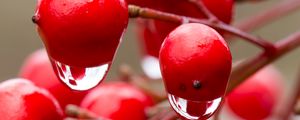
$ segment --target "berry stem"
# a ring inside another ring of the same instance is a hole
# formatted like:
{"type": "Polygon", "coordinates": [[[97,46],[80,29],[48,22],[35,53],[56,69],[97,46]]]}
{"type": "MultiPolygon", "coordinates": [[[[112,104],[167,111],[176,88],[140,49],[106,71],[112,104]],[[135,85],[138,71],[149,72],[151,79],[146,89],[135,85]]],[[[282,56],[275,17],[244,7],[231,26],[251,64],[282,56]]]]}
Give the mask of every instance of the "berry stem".
{"type": "Polygon", "coordinates": [[[91,120],[108,120],[110,119],[102,118],[101,118],[86,110],[79,107],[75,105],[68,105],[66,108],[66,112],[65,112],[68,117],[80,119],[91,120]]]}
{"type": "Polygon", "coordinates": [[[152,107],[148,109],[147,110],[146,112],[149,119],[147,120],[176,120],[178,118],[177,114],[173,111],[169,104],[168,100],[165,100],[152,107]]]}
{"type": "MultiPolygon", "coordinates": [[[[151,79],[144,76],[141,76],[137,74],[133,71],[129,65],[125,64],[124,64],[119,67],[119,73],[121,77],[121,80],[129,83],[137,87],[147,94],[151,96],[154,100],[157,103],[162,101],[166,99],[166,93],[162,90],[153,89],[153,88],[157,88],[157,85],[162,85],[162,80],[149,80],[151,79]]],[[[162,86],[158,86],[160,87],[162,86]]]]}
{"type": "Polygon", "coordinates": [[[259,46],[263,48],[267,51],[268,51],[272,52],[274,49],[275,48],[273,44],[265,40],[261,39],[260,38],[247,33],[239,29],[233,27],[222,22],[214,22],[210,20],[203,19],[199,19],[183,16],[178,15],[160,11],[152,9],[146,8],[142,8],[138,6],[133,5],[129,5],[128,10],[129,8],[129,16],[132,18],[140,17],[143,18],[154,19],[161,20],[169,22],[180,23],[184,23],[187,21],[191,23],[201,23],[210,26],[214,28],[223,30],[228,33],[246,40],[249,42],[259,46]]]}
{"type": "Polygon", "coordinates": [[[246,60],[234,66],[233,69],[230,80],[228,90],[227,88],[227,93],[229,93],[240,84],[246,80],[246,78],[247,78],[253,74],[258,70],[262,68],[268,64],[276,60],[287,53],[295,49],[300,46],[300,31],[299,31],[278,42],[275,44],[276,48],[276,51],[272,54],[271,55],[267,53],[269,51],[265,51],[258,55],[252,58],[246,60]]]}
{"type": "Polygon", "coordinates": [[[283,16],[287,15],[287,14],[292,12],[300,8],[300,0],[285,0],[280,2],[274,6],[262,12],[259,12],[252,16],[243,20],[235,25],[238,28],[244,31],[251,31],[266,24],[268,24],[272,21],[277,20],[283,16]]]}

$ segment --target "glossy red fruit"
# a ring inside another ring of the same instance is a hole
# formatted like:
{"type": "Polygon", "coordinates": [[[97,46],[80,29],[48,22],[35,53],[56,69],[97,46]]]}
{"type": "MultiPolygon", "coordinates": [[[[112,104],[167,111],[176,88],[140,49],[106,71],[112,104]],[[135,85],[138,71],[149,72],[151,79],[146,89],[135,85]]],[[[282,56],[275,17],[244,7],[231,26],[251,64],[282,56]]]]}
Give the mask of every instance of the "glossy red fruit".
{"type": "Polygon", "coordinates": [[[83,101],[81,105],[81,107],[85,108],[98,115],[107,118],[114,120],[146,120],[146,116],[145,112],[146,108],[147,108],[153,105],[153,102],[151,98],[141,91],[135,87],[131,85],[126,83],[117,82],[115,83],[111,83],[103,84],[91,91],[83,101]]]}
{"type": "Polygon", "coordinates": [[[47,49],[47,51],[51,59],[67,65],[81,67],[93,67],[109,63],[112,61],[123,33],[128,23],[128,14],[127,5],[124,0],[39,0],[35,16],[33,17],[33,21],[37,24],[40,35],[47,49]]]}
{"type": "Polygon", "coordinates": [[[273,67],[271,66],[267,66],[269,67],[264,68],[256,73],[252,76],[245,82],[239,86],[231,93],[229,95],[227,98],[227,102],[232,111],[242,118],[249,120],[261,120],[266,118],[271,115],[274,108],[278,102],[280,96],[281,97],[282,96],[281,91],[283,91],[282,77],[279,71],[273,67]]]}
{"type": "Polygon", "coordinates": [[[0,110],[1,120],[62,120],[63,118],[63,114],[61,109],[58,104],[58,103],[52,95],[45,90],[37,87],[33,84],[27,80],[23,79],[13,79],[2,82],[0,85],[0,110]]]}
{"type": "Polygon", "coordinates": [[[141,47],[144,51],[143,52],[144,55],[149,55],[153,57],[157,57],[158,59],[158,54],[162,43],[163,41],[160,36],[159,34],[155,34],[155,28],[153,22],[152,22],[148,20],[143,20],[145,21],[138,21],[138,39],[143,40],[139,43],[141,43],[141,47]]]}
{"type": "MultiPolygon", "coordinates": [[[[146,46],[145,52],[149,55],[156,57],[158,57],[159,49],[159,47],[156,47],[161,45],[165,37],[173,30],[177,27],[179,26],[179,24],[175,24],[173,23],[156,20],[155,20],[152,25],[147,24],[138,29],[142,31],[148,32],[145,34],[139,34],[145,38],[146,39],[142,39],[146,46]],[[155,38],[151,37],[150,38],[147,36],[155,36],[155,38]]],[[[206,16],[202,13],[199,10],[196,6],[189,2],[185,0],[160,0],[162,1],[157,1],[156,6],[155,8],[159,10],[176,14],[186,16],[197,18],[205,18],[206,16]]],[[[218,18],[222,21],[226,23],[230,23],[233,17],[234,0],[203,0],[202,1],[207,8],[218,18]]]]}
{"type": "Polygon", "coordinates": [[[228,81],[231,70],[232,59],[230,51],[226,43],[220,34],[213,29],[205,25],[201,24],[193,23],[185,24],[180,26],[170,33],[166,38],[161,48],[159,57],[160,65],[165,86],[168,93],[181,98],[194,101],[211,101],[224,96],[228,81]]]}
{"type": "Polygon", "coordinates": [[[49,60],[47,53],[45,49],[41,49],[36,51],[29,56],[28,57],[25,62],[24,62],[20,72],[19,77],[25,78],[31,81],[36,85],[43,88],[47,89],[50,93],[52,93],[59,102],[62,108],[65,108],[66,105],[71,104],[79,105],[82,100],[84,97],[88,92],[89,91],[74,91],[69,88],[62,83],[56,76],[53,71],[53,69],[49,60]]]}

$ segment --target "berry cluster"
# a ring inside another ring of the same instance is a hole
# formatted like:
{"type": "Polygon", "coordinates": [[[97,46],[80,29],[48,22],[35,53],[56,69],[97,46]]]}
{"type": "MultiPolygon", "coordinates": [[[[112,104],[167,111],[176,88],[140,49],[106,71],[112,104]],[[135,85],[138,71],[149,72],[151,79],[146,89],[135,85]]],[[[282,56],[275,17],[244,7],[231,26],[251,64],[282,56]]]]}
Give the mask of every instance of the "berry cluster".
{"type": "MultiPolygon", "coordinates": [[[[226,96],[228,82],[237,76],[230,77],[231,73],[236,76],[236,69],[232,73],[232,57],[225,34],[231,33],[248,40],[267,49],[276,49],[273,45],[231,27],[228,27],[232,20],[235,1],[230,0],[108,0],[39,0],[36,11],[32,19],[36,26],[46,49],[38,50],[28,57],[20,71],[19,78],[13,79],[0,83],[0,119],[7,120],[59,120],[71,117],[79,119],[145,120],[149,118],[160,119],[154,113],[161,112],[155,104],[160,101],[141,81],[134,84],[123,82],[116,82],[104,83],[97,86],[105,77],[112,63],[128,24],[129,18],[139,16],[158,19],[138,19],[134,21],[137,25],[138,29],[137,35],[140,40],[144,57],[150,57],[159,62],[159,72],[167,94],[160,99],[169,101],[171,107],[181,119],[203,120],[208,119],[214,114],[224,101],[232,111],[242,118],[249,120],[258,120],[267,118],[273,113],[274,107],[278,104],[279,94],[283,89],[281,84],[282,80],[279,72],[273,67],[267,67],[252,76],[226,96]],[[80,106],[80,109],[70,108],[69,104],[80,106]],[[248,111],[257,111],[256,115],[248,111]],[[67,109],[65,114],[63,109],[67,109]],[[197,23],[190,23],[192,21],[197,23]]],[[[282,52],[273,53],[270,59],[276,59],[288,50],[282,48],[282,52]]],[[[250,69],[246,76],[256,72],[254,70],[268,63],[262,63],[256,68],[250,69]]],[[[245,74],[240,75],[246,78],[245,74]]]]}

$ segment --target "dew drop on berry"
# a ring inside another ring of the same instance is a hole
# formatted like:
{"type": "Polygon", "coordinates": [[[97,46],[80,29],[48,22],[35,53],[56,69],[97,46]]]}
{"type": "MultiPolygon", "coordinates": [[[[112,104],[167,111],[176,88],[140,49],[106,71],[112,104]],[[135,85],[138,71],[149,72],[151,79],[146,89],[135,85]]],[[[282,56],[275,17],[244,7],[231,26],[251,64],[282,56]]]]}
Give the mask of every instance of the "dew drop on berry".
{"type": "Polygon", "coordinates": [[[189,100],[182,98],[176,96],[171,94],[168,94],[168,99],[172,107],[179,115],[185,119],[192,120],[202,120],[207,119],[213,115],[213,113],[215,113],[217,109],[220,105],[222,100],[222,97],[215,99],[211,101],[195,101],[189,100]]]}
{"type": "Polygon", "coordinates": [[[160,72],[160,67],[158,58],[148,55],[147,55],[143,57],[141,64],[142,64],[142,68],[145,74],[150,78],[154,80],[158,80],[162,78],[161,71],[160,72]]]}
{"type": "Polygon", "coordinates": [[[88,68],[80,67],[76,67],[67,65],[55,60],[50,58],[50,60],[52,63],[54,70],[55,73],[61,81],[65,84],[70,88],[74,90],[78,90],[82,91],[84,90],[88,90],[95,87],[96,86],[104,79],[111,65],[111,62],[94,67],[86,67],[88,68]]]}

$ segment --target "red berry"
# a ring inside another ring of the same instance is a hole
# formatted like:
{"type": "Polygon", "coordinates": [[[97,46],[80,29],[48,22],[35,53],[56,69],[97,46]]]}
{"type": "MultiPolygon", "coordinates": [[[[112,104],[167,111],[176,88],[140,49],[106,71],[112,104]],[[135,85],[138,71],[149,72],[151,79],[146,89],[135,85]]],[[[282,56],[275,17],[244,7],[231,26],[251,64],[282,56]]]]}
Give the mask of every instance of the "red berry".
{"type": "Polygon", "coordinates": [[[0,110],[1,120],[62,120],[63,116],[62,111],[58,104],[58,103],[52,95],[45,90],[37,87],[33,84],[30,82],[24,79],[11,79],[0,84],[0,110]]]}
{"type": "Polygon", "coordinates": [[[155,34],[154,24],[148,20],[144,20],[146,21],[139,21],[138,26],[138,39],[142,40],[141,45],[144,51],[143,51],[144,53],[142,54],[149,55],[154,57],[158,57],[159,50],[163,41],[163,40],[160,39],[160,35],[159,34],[155,34]]]}
{"type": "Polygon", "coordinates": [[[71,66],[84,67],[93,67],[109,63],[112,61],[121,38],[128,22],[128,14],[127,5],[124,0],[40,0],[38,4],[35,16],[33,18],[34,22],[37,24],[39,32],[51,59],[71,66]]]}
{"type": "Polygon", "coordinates": [[[271,115],[274,108],[278,102],[278,98],[282,96],[281,91],[283,90],[282,85],[282,79],[281,75],[278,70],[271,66],[267,66],[269,67],[264,68],[256,73],[254,75],[247,79],[247,81],[242,84],[235,89],[232,93],[230,93],[227,99],[227,102],[232,111],[242,118],[249,120],[261,120],[271,115]]]}
{"type": "Polygon", "coordinates": [[[146,118],[145,109],[153,105],[153,102],[151,98],[141,91],[130,84],[118,82],[116,83],[111,83],[103,84],[91,91],[83,101],[81,105],[81,107],[85,108],[98,115],[101,116],[115,120],[146,120],[146,118]]]}
{"type": "Polygon", "coordinates": [[[162,74],[167,92],[178,97],[194,101],[211,101],[224,96],[229,77],[231,70],[232,59],[230,51],[226,43],[220,34],[213,29],[205,25],[201,24],[193,23],[181,25],[177,28],[168,35],[162,45],[159,58],[162,74]]]}
{"type": "Polygon", "coordinates": [[[41,49],[41,50],[36,51],[29,56],[24,63],[21,70],[19,75],[20,77],[28,79],[38,86],[46,89],[55,96],[55,97],[59,102],[63,109],[66,105],[71,104],[79,105],[83,98],[88,92],[86,91],[78,92],[80,91],[74,91],[70,89],[61,82],[56,76],[53,71],[52,67],[45,49],[41,49]]]}
{"type": "MultiPolygon", "coordinates": [[[[156,47],[161,45],[164,39],[170,32],[176,28],[180,24],[175,24],[173,23],[156,20],[155,20],[153,24],[154,25],[146,25],[142,26],[141,31],[145,30],[146,34],[144,34],[145,38],[141,40],[146,44],[146,50],[147,54],[152,55],[150,56],[158,57],[159,49],[161,47],[156,47]],[[148,37],[150,36],[156,36],[154,37],[148,37]],[[152,45],[155,44],[157,45],[152,45]]],[[[196,6],[186,0],[162,0],[158,2],[160,3],[156,3],[156,8],[162,11],[168,12],[180,15],[198,18],[205,18],[205,15],[202,13],[200,11],[196,6]]],[[[222,21],[226,23],[230,23],[232,19],[233,15],[234,0],[202,0],[205,6],[218,18],[222,21]]],[[[155,7],[150,7],[153,8],[155,7]]]]}

